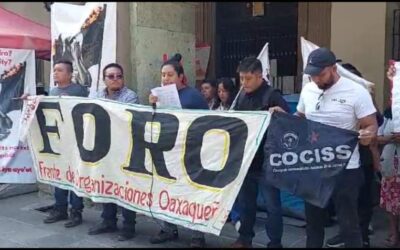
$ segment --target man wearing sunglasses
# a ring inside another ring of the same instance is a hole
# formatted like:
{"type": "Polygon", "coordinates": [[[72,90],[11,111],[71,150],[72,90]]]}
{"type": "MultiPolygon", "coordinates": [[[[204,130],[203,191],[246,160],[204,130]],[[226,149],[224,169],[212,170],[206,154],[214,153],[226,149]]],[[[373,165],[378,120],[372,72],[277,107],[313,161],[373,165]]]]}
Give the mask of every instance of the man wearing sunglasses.
{"type": "Polygon", "coordinates": [[[97,98],[102,98],[109,99],[125,103],[134,103],[139,104],[138,95],[133,91],[127,88],[124,81],[123,70],[122,66],[116,63],[111,63],[106,66],[103,70],[103,80],[106,86],[107,87],[97,93],[97,98]]]}
{"type": "MultiPolygon", "coordinates": [[[[309,56],[304,73],[311,76],[312,82],[306,84],[302,89],[296,114],[307,119],[328,125],[359,132],[359,143],[362,145],[369,145],[376,136],[377,130],[376,110],[373,103],[371,96],[366,89],[359,84],[338,74],[336,63],[336,57],[333,52],[326,48],[320,48],[313,51],[309,56]]],[[[358,145],[354,151],[348,164],[343,172],[338,176],[336,188],[333,193],[332,198],[337,214],[341,237],[344,242],[346,248],[362,248],[363,244],[359,225],[358,212],[358,202],[359,190],[364,181],[363,171],[360,167],[360,157],[358,145]]],[[[307,236],[306,245],[307,248],[322,248],[324,240],[324,228],[325,222],[322,218],[327,218],[327,213],[326,208],[319,208],[305,201],[306,223],[307,221],[306,232],[307,236]]]]}
{"type": "MultiPolygon", "coordinates": [[[[133,91],[127,88],[124,82],[123,67],[116,63],[110,63],[103,70],[103,79],[107,87],[97,93],[97,98],[101,98],[108,99],[124,103],[129,103],[138,104],[139,102],[137,94],[133,91]]],[[[103,203],[103,210],[101,216],[104,220],[102,222],[89,229],[88,235],[95,235],[105,233],[113,232],[117,231],[117,205],[113,203],[103,203]]],[[[124,218],[122,231],[120,233],[118,237],[118,241],[124,241],[133,238],[135,233],[136,213],[132,211],[121,207],[123,218],[124,218]]]]}

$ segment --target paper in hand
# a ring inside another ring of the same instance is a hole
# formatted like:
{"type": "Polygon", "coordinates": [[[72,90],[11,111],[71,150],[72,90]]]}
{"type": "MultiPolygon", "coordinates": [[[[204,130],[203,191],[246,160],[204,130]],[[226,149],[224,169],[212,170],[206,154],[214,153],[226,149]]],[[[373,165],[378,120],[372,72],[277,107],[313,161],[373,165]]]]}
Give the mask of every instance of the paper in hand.
{"type": "Polygon", "coordinates": [[[156,102],[157,107],[166,108],[182,108],[176,86],[176,84],[172,84],[164,86],[153,88],[151,91],[152,95],[157,96],[158,98],[157,104],[156,102]]]}

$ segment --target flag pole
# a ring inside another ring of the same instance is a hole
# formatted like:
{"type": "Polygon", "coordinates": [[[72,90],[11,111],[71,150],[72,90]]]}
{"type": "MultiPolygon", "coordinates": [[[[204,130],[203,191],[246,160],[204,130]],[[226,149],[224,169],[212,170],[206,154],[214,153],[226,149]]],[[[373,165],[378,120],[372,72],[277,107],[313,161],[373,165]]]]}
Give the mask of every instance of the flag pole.
{"type": "Polygon", "coordinates": [[[237,94],[229,109],[229,110],[233,110],[233,107],[236,105],[237,101],[238,98],[243,88],[243,86],[241,86],[240,89],[237,94]]]}

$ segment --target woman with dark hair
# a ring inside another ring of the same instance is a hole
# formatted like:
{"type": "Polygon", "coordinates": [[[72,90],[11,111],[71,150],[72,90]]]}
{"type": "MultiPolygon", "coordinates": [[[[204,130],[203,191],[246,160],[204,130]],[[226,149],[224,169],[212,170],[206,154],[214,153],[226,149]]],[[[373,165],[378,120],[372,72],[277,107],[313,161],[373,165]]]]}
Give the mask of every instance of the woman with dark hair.
{"type": "Polygon", "coordinates": [[[212,110],[216,109],[219,105],[219,101],[217,95],[217,81],[212,79],[206,79],[202,82],[201,87],[201,92],[204,97],[208,103],[209,109],[212,110]]]}
{"type": "Polygon", "coordinates": [[[229,110],[229,109],[232,104],[237,92],[236,88],[231,78],[225,77],[223,77],[218,80],[218,97],[220,101],[220,102],[219,106],[215,109],[220,110],[229,110]]]}
{"type": "MultiPolygon", "coordinates": [[[[177,54],[169,60],[163,63],[161,70],[161,82],[162,86],[173,84],[176,84],[181,105],[183,109],[203,109],[208,110],[207,102],[198,90],[187,85],[187,81],[185,76],[183,67],[181,63],[182,55],[177,54]]],[[[168,222],[163,222],[162,227],[159,233],[150,239],[150,243],[154,244],[158,244],[178,239],[178,230],[176,225],[168,222]]],[[[204,233],[197,231],[192,231],[191,247],[196,247],[201,248],[205,247],[205,242],[204,233]]],[[[157,103],[157,96],[150,94],[149,99],[150,104],[157,103]]]]}
{"type": "MultiPolygon", "coordinates": [[[[178,52],[170,59],[162,64],[161,69],[161,85],[164,86],[172,84],[176,84],[181,105],[183,109],[208,109],[207,102],[198,90],[192,87],[188,86],[187,79],[184,73],[183,67],[181,63],[182,57],[178,52]]],[[[151,94],[150,93],[149,99],[150,104],[157,102],[157,97],[151,94]]]]}

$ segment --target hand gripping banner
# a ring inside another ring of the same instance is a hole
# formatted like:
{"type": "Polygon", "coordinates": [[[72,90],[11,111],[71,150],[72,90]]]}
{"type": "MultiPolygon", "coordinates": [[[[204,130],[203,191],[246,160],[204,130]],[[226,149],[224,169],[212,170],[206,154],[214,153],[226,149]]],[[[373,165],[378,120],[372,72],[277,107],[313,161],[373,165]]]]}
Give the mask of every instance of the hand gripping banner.
{"type": "Polygon", "coordinates": [[[267,137],[264,150],[266,154],[264,165],[267,181],[276,187],[289,192],[302,198],[306,201],[316,206],[322,207],[326,206],[335,188],[336,180],[339,175],[346,167],[358,142],[358,133],[326,125],[295,116],[276,112],[272,115],[270,124],[268,128],[267,137]]]}
{"type": "MultiPolygon", "coordinates": [[[[269,123],[270,114],[266,111],[252,112],[232,112],[192,110],[160,109],[152,116],[152,107],[132,104],[124,104],[106,100],[72,97],[44,97],[38,101],[30,99],[30,103],[38,103],[35,115],[24,114],[28,119],[24,122],[28,127],[27,136],[39,182],[74,191],[77,195],[88,197],[96,202],[111,202],[140,213],[189,228],[218,235],[225,223],[249,167],[269,123]]],[[[31,113],[30,109],[23,109],[31,113]]]]}

